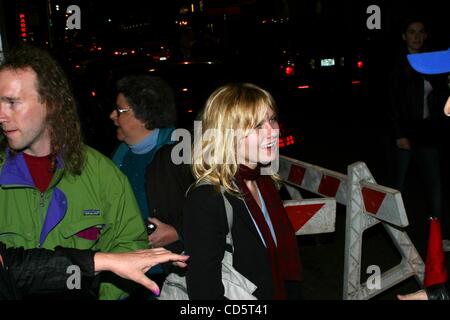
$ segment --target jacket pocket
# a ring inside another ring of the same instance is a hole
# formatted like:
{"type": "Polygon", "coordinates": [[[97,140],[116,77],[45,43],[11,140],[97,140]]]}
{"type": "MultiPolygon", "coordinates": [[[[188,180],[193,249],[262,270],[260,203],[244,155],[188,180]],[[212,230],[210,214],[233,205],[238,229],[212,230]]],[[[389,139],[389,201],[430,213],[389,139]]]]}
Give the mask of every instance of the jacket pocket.
{"type": "Polygon", "coordinates": [[[104,219],[100,218],[86,218],[86,219],[71,224],[67,226],[62,228],[61,232],[63,237],[67,239],[73,237],[75,241],[84,240],[88,241],[91,243],[97,241],[100,236],[102,231],[106,226],[104,219]]]}
{"type": "Polygon", "coordinates": [[[31,247],[38,246],[39,242],[38,235],[35,234],[32,228],[27,227],[23,225],[13,224],[7,225],[0,225],[0,241],[3,242],[9,246],[19,247],[20,246],[27,247],[31,247]]]}

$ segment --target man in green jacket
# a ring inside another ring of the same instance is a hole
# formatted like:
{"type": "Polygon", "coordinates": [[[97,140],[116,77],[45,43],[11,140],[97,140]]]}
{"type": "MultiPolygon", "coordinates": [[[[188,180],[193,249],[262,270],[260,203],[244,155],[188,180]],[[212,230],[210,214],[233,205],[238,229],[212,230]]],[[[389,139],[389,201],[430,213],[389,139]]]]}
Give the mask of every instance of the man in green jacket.
{"type": "MultiPolygon", "coordinates": [[[[53,249],[57,246],[113,252],[122,252],[148,248],[147,234],[136,200],[127,179],[110,160],[82,143],[80,127],[74,98],[65,75],[61,68],[47,52],[30,46],[26,46],[12,51],[0,67],[0,124],[2,131],[0,138],[0,240],[9,247],[40,248],[53,249]]],[[[100,299],[119,299],[127,295],[126,289],[129,284],[120,282],[117,277],[104,278],[100,286],[100,299]]]]}

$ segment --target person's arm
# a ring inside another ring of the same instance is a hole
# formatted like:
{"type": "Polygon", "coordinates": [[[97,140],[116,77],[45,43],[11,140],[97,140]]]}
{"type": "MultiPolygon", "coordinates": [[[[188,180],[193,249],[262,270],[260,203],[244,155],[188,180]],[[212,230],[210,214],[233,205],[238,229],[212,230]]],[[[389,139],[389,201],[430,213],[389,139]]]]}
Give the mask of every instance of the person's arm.
{"type": "Polygon", "coordinates": [[[408,294],[404,295],[399,295],[396,297],[400,300],[450,300],[449,292],[449,283],[447,282],[444,284],[440,284],[431,286],[413,293],[408,294]]]}
{"type": "Polygon", "coordinates": [[[54,251],[38,248],[39,249],[7,248],[2,244],[1,254],[3,262],[3,267],[8,273],[12,280],[13,285],[19,296],[54,293],[69,290],[70,281],[69,277],[79,271],[79,289],[85,291],[90,289],[95,274],[94,269],[94,252],[86,250],[80,250],[57,247],[54,251]]]}
{"type": "Polygon", "coordinates": [[[152,161],[146,169],[146,180],[145,187],[150,210],[149,215],[152,219],[150,221],[157,225],[156,231],[149,236],[149,240],[152,246],[159,247],[163,246],[170,250],[177,252],[181,249],[182,245],[178,240],[183,241],[183,221],[182,210],[186,192],[189,187],[194,181],[189,165],[185,164],[181,164],[177,165],[173,163],[171,155],[175,145],[166,145],[159,150],[152,161]]]}
{"type": "Polygon", "coordinates": [[[174,261],[178,267],[187,267],[185,262],[188,258],[188,256],[179,255],[162,248],[157,248],[125,253],[96,253],[94,257],[95,272],[110,271],[123,278],[133,281],[142,285],[156,294],[159,295],[160,291],[156,283],[146,276],[145,273],[152,267],[158,264],[171,261],[174,261]]]}
{"type": "Polygon", "coordinates": [[[211,185],[195,187],[189,194],[183,211],[184,223],[185,247],[186,254],[190,255],[189,267],[186,274],[186,278],[188,294],[191,300],[204,299],[224,299],[224,288],[222,282],[222,260],[225,252],[226,244],[226,236],[228,229],[223,199],[221,192],[217,193],[211,185]]]}
{"type": "Polygon", "coordinates": [[[152,248],[164,247],[173,243],[179,240],[179,235],[176,229],[171,225],[163,222],[156,218],[149,218],[148,221],[156,225],[156,230],[151,234],[150,234],[148,238],[152,248]]]}
{"type": "Polygon", "coordinates": [[[425,288],[426,293],[428,298],[428,300],[450,300],[449,295],[449,285],[448,281],[444,284],[440,284],[432,286],[425,288]]]}
{"type": "Polygon", "coordinates": [[[404,68],[403,61],[399,61],[392,71],[389,76],[388,86],[389,94],[389,110],[388,108],[389,119],[392,127],[393,133],[397,141],[397,146],[400,147],[399,144],[406,147],[406,143],[404,140],[398,141],[399,140],[406,137],[405,129],[404,129],[402,116],[402,110],[406,108],[404,107],[406,96],[405,98],[404,79],[404,68]]]}
{"type": "MultiPolygon", "coordinates": [[[[117,170],[114,172],[108,172],[109,176],[102,175],[103,180],[100,183],[104,205],[103,209],[105,220],[109,222],[106,230],[102,233],[93,249],[97,251],[106,252],[127,252],[149,248],[146,229],[135,197],[127,178],[117,170]]],[[[115,300],[124,298],[137,289],[133,284],[111,274],[106,273],[101,275],[100,294],[100,299],[105,300],[115,300]]]]}
{"type": "Polygon", "coordinates": [[[124,253],[107,253],[57,247],[55,251],[39,248],[34,249],[10,248],[6,249],[4,245],[0,243],[0,267],[5,269],[10,275],[14,289],[21,296],[36,294],[58,293],[70,290],[69,285],[70,278],[75,275],[74,270],[80,270],[80,286],[89,286],[94,278],[95,272],[110,271],[125,279],[131,280],[144,286],[159,295],[159,287],[144,274],[151,268],[160,263],[174,261],[178,267],[185,267],[188,256],[181,256],[164,249],[150,249],[124,253]]]}

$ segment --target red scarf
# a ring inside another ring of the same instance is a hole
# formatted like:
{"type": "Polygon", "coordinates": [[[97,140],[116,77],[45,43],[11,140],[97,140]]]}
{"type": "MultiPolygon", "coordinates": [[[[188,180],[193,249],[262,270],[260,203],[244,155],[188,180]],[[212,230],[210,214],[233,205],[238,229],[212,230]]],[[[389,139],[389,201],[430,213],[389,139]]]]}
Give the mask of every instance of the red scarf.
{"type": "Polygon", "coordinates": [[[259,165],[254,170],[240,164],[236,177],[235,175],[237,185],[244,196],[245,202],[264,239],[269,257],[271,262],[272,277],[274,286],[274,299],[278,300],[287,299],[284,281],[300,281],[301,277],[301,266],[295,233],[287,215],[278,192],[271,177],[266,175],[261,175],[259,165]],[[244,181],[254,180],[255,181],[263,198],[272,223],[277,241],[276,246],[267,223],[261,210],[244,181]]]}

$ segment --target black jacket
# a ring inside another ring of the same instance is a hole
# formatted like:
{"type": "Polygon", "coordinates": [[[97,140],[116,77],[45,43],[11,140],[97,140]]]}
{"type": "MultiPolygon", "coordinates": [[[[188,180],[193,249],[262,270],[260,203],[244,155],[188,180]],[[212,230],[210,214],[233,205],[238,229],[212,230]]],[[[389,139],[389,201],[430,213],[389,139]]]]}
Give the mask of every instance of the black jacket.
{"type": "Polygon", "coordinates": [[[29,296],[46,295],[54,295],[64,293],[73,297],[80,297],[86,294],[93,295],[92,288],[94,277],[94,252],[86,250],[69,249],[58,247],[54,251],[42,249],[7,248],[4,244],[0,242],[0,255],[3,261],[3,265],[0,265],[0,300],[9,300],[25,298],[29,296]],[[76,289],[70,290],[67,284],[70,276],[74,274],[69,267],[74,265],[79,267],[81,272],[81,290],[76,289]]]}
{"type": "MultiPolygon", "coordinates": [[[[229,232],[223,198],[220,192],[216,192],[212,185],[202,185],[190,190],[183,212],[184,216],[185,244],[186,254],[190,255],[189,264],[186,275],[189,297],[194,300],[199,299],[224,299],[224,291],[221,279],[221,263],[226,247],[226,234],[229,232]]],[[[270,258],[254,224],[246,208],[244,201],[236,197],[225,194],[233,209],[233,215],[232,236],[234,245],[233,262],[233,267],[258,287],[254,294],[259,299],[273,299],[273,289],[270,258]]]]}
{"type": "Polygon", "coordinates": [[[176,229],[181,240],[167,246],[167,249],[180,254],[183,249],[182,238],[183,240],[183,225],[182,210],[186,192],[189,187],[194,181],[189,164],[174,164],[171,157],[172,150],[176,145],[172,144],[163,146],[155,155],[155,157],[146,169],[146,189],[150,216],[157,218],[161,221],[172,226],[176,229]]]}
{"type": "Polygon", "coordinates": [[[398,58],[394,68],[391,72],[389,82],[390,109],[390,119],[395,139],[406,138],[418,143],[428,145],[434,145],[439,135],[438,129],[440,120],[444,118],[442,110],[448,95],[446,84],[442,76],[426,76],[417,72],[410,66],[405,53],[398,58]],[[427,100],[430,111],[430,117],[427,121],[423,119],[424,113],[424,79],[429,81],[433,89],[429,95],[427,100]]]}
{"type": "Polygon", "coordinates": [[[447,281],[446,283],[442,284],[434,285],[430,287],[425,288],[426,293],[429,300],[449,300],[450,293],[449,288],[449,282],[447,281]]]}

